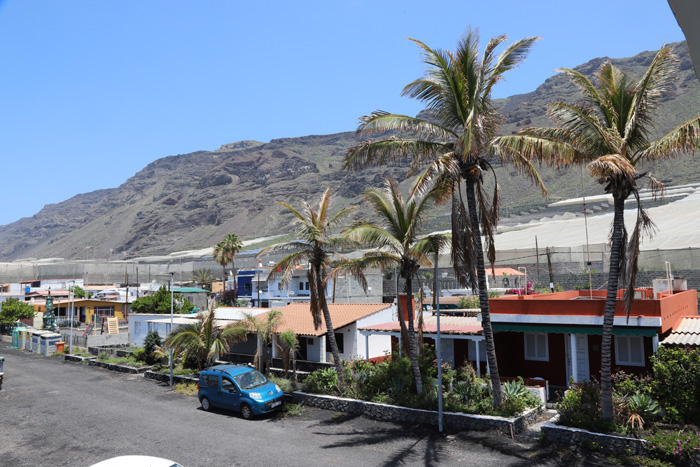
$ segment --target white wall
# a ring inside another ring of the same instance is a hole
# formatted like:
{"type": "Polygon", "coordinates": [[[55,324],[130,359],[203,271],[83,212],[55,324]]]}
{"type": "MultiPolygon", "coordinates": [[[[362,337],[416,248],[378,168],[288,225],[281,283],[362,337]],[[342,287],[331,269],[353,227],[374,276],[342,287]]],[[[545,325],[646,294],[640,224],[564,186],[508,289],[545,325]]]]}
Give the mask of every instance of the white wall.
{"type": "MultiPolygon", "coordinates": [[[[342,332],[344,336],[344,352],[340,354],[342,359],[349,360],[365,358],[365,337],[357,330],[363,327],[391,322],[395,311],[395,306],[391,304],[386,304],[386,308],[366,317],[360,319],[354,323],[336,330],[336,332],[342,332]]],[[[369,358],[382,356],[391,351],[391,336],[370,336],[369,342],[370,352],[369,358]]],[[[327,361],[329,361],[331,353],[327,352],[327,361]]]]}
{"type": "MultiPolygon", "coordinates": [[[[162,314],[131,313],[129,315],[129,341],[131,346],[142,347],[144,339],[148,331],[147,320],[161,319],[165,316],[162,314]]],[[[164,338],[164,335],[160,336],[164,338]]]]}

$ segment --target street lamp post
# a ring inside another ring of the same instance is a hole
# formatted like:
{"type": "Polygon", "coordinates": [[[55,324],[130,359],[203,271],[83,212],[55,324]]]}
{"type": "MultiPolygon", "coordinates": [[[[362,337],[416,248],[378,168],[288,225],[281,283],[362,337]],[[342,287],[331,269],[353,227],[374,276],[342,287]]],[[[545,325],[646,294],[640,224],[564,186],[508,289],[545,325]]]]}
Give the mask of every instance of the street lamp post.
{"type": "Polygon", "coordinates": [[[70,328],[69,354],[72,354],[73,330],[74,316],[74,296],[75,280],[71,281],[74,284],[71,288],[69,293],[71,301],[71,307],[70,328]]]}
{"type": "Polygon", "coordinates": [[[439,290],[438,269],[438,265],[439,249],[436,249],[435,258],[435,270],[434,275],[436,279],[435,295],[437,322],[437,349],[438,371],[438,418],[439,432],[442,433],[443,429],[443,401],[442,378],[441,340],[440,319],[439,290]]]}
{"type": "MultiPolygon", "coordinates": [[[[173,327],[174,302],[174,293],[173,289],[174,283],[173,284],[174,278],[174,274],[175,273],[171,272],[170,288],[171,292],[171,305],[170,309],[171,313],[171,319],[170,323],[171,325],[170,330],[172,333],[173,327]]],[[[173,348],[168,348],[169,358],[170,377],[169,381],[171,387],[173,384],[173,348]]]]}

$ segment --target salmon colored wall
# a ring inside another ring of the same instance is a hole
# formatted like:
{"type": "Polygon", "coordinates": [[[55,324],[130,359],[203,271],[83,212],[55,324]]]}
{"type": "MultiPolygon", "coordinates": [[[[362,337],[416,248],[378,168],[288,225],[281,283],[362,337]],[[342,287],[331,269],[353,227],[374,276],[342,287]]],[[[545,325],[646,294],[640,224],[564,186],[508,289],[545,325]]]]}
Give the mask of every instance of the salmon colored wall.
{"type": "MultiPolygon", "coordinates": [[[[601,300],[574,300],[579,296],[588,296],[589,291],[569,291],[556,293],[525,296],[501,297],[489,300],[491,313],[500,314],[555,315],[603,316],[605,291],[593,291],[593,295],[601,300]]],[[[697,296],[697,290],[688,290],[671,295],[658,300],[646,299],[633,301],[630,318],[639,316],[652,317],[662,317],[662,333],[677,326],[681,317],[698,315],[697,296]]],[[[615,315],[623,317],[627,315],[624,302],[620,300],[616,306],[615,315]]],[[[646,294],[646,288],[642,291],[646,294]]]]}
{"type": "Polygon", "coordinates": [[[662,327],[661,332],[664,333],[672,329],[676,329],[681,320],[684,316],[698,316],[697,292],[694,289],[681,292],[675,293],[673,295],[666,297],[659,301],[662,319],[662,327]]]}

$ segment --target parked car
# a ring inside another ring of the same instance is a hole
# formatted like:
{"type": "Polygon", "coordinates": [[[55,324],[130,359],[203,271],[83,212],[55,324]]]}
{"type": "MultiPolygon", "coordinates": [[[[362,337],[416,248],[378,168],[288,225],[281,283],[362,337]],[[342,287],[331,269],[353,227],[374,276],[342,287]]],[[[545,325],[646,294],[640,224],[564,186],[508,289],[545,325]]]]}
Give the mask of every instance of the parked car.
{"type": "Polygon", "coordinates": [[[203,410],[208,411],[213,407],[217,407],[241,412],[242,418],[249,419],[259,414],[272,412],[281,408],[284,404],[284,394],[278,385],[271,382],[260,372],[247,366],[239,365],[217,365],[201,372],[198,387],[198,396],[203,410]]]}

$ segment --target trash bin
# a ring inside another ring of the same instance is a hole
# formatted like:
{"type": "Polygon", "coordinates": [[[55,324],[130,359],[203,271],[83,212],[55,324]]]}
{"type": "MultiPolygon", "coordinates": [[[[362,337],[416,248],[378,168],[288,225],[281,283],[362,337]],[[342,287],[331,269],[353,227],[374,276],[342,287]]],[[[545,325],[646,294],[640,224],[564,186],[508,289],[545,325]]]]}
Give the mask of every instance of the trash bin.
{"type": "Polygon", "coordinates": [[[4,371],[4,357],[0,357],[0,373],[1,375],[4,371]]]}
{"type": "Polygon", "coordinates": [[[56,342],[55,344],[56,352],[63,352],[65,347],[65,342],[56,342]]]}

